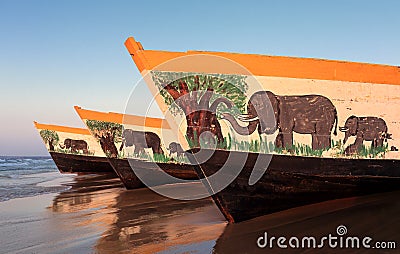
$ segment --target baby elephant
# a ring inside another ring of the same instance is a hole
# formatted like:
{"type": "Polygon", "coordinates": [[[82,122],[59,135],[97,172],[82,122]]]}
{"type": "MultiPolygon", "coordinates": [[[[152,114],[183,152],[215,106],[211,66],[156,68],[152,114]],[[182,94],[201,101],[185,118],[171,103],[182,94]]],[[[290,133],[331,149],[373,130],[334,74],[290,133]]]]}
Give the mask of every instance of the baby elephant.
{"type": "Polygon", "coordinates": [[[345,144],[350,136],[356,136],[355,142],[349,146],[346,150],[346,154],[353,154],[360,150],[363,144],[363,141],[372,141],[372,147],[378,147],[383,146],[384,141],[391,138],[391,134],[387,133],[388,129],[386,123],[382,118],[374,117],[359,117],[352,115],[346,121],[344,127],[339,127],[339,131],[345,132],[345,137],[343,143],[345,144]]]}
{"type": "Polygon", "coordinates": [[[172,154],[173,153],[177,153],[178,158],[179,157],[185,153],[185,152],[179,143],[175,142],[171,142],[173,143],[170,143],[168,148],[170,152],[170,157],[172,154]]]}
{"type": "Polygon", "coordinates": [[[64,145],[63,147],[60,143],[60,147],[63,149],[71,149],[71,152],[75,153],[82,150],[83,154],[88,154],[88,146],[86,141],[84,140],[76,140],[68,138],[64,140],[64,145]]]}

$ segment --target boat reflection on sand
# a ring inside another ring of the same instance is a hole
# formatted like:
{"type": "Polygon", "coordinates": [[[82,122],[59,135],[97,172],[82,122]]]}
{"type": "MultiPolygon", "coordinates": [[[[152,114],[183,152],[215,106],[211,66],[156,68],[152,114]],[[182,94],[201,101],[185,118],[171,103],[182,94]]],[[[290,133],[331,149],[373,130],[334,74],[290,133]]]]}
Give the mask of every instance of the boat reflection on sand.
{"type": "MultiPolygon", "coordinates": [[[[148,189],[125,190],[120,183],[119,178],[112,178],[99,175],[76,176],[76,181],[71,185],[71,189],[58,195],[55,199],[51,208],[54,212],[72,214],[69,218],[75,218],[71,225],[79,229],[91,227],[95,229],[98,237],[94,245],[95,252],[102,253],[124,253],[128,252],[151,253],[162,251],[183,252],[194,251],[199,249],[208,253],[212,251],[216,240],[223,231],[226,225],[226,221],[213,202],[211,198],[189,201],[174,200],[159,195],[148,189]]],[[[203,188],[200,184],[197,188],[203,188]]]]}
{"type": "Polygon", "coordinates": [[[70,187],[70,189],[57,195],[55,198],[51,207],[49,207],[53,212],[62,213],[70,213],[91,210],[102,210],[97,208],[109,206],[115,206],[115,199],[123,186],[119,179],[112,173],[108,174],[104,173],[105,174],[81,174],[74,177],[74,180],[66,185],[70,187]]]}
{"type": "MultiPolygon", "coordinates": [[[[342,225],[346,227],[347,233],[342,237],[349,237],[356,236],[362,239],[367,236],[372,237],[371,246],[377,241],[395,242],[397,249],[400,242],[400,222],[398,214],[400,213],[400,203],[399,199],[400,191],[385,193],[359,197],[340,199],[295,208],[276,213],[270,214],[240,223],[228,225],[218,240],[215,247],[215,253],[336,253],[379,253],[376,248],[370,250],[363,248],[360,241],[360,249],[345,249],[337,247],[333,248],[328,248],[328,243],[326,240],[323,248],[291,248],[283,249],[278,247],[276,239],[282,236],[289,239],[294,236],[300,239],[306,236],[314,236],[317,240],[317,245],[319,244],[318,240],[330,234],[337,237],[337,228],[342,225]],[[269,248],[269,244],[264,248],[259,248],[256,241],[267,232],[267,233],[268,244],[272,237],[276,237],[273,243],[273,248],[269,248]]],[[[395,249],[382,250],[384,253],[397,253],[395,249]]],[[[285,244],[289,245],[287,239],[285,244]]]]}

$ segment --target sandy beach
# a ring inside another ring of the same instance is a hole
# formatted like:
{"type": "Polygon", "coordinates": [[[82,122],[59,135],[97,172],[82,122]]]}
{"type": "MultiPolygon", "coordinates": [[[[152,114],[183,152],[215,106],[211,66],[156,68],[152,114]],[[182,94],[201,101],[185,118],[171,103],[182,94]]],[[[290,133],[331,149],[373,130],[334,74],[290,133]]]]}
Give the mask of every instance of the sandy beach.
{"type": "Polygon", "coordinates": [[[377,250],[355,249],[295,249],[263,248],[257,246],[257,240],[265,231],[271,236],[302,236],[311,235],[317,237],[336,232],[338,225],[346,225],[349,236],[371,236],[375,240],[400,242],[400,209],[399,192],[395,192],[336,200],[300,207],[261,217],[241,223],[228,225],[211,199],[192,201],[181,201],[168,199],[157,194],[148,189],[127,190],[123,188],[118,178],[110,175],[94,175],[62,175],[58,178],[38,184],[42,186],[65,189],[59,192],[13,199],[0,203],[0,253],[178,253],[362,253],[397,253],[398,249],[377,250]]]}
{"type": "Polygon", "coordinates": [[[217,239],[226,226],[226,222],[210,198],[196,201],[180,201],[172,200],[162,197],[147,189],[141,189],[128,191],[123,188],[119,179],[106,175],[92,175],[70,176],[66,175],[59,180],[45,184],[55,185],[60,183],[69,186],[69,190],[56,194],[48,194],[14,199],[0,203],[0,253],[158,253],[182,253],[194,251],[198,253],[211,253],[217,239]]]}
{"type": "Polygon", "coordinates": [[[276,213],[260,217],[237,224],[228,225],[217,241],[215,248],[215,253],[230,253],[234,252],[241,253],[399,253],[400,233],[400,219],[399,215],[400,209],[400,191],[378,194],[366,196],[335,200],[299,207],[276,213]],[[337,228],[340,226],[345,226],[347,230],[343,237],[350,236],[356,236],[362,238],[366,236],[373,238],[371,242],[380,241],[390,241],[396,243],[396,248],[392,249],[377,249],[371,244],[371,249],[359,248],[340,248],[340,244],[335,248],[330,248],[327,243],[321,248],[312,249],[310,248],[291,248],[283,249],[278,247],[276,241],[272,247],[259,248],[256,243],[258,238],[267,232],[270,240],[273,235],[277,238],[283,236],[288,239],[293,236],[301,239],[303,236],[312,236],[319,239],[330,234],[337,236],[337,228]]]}

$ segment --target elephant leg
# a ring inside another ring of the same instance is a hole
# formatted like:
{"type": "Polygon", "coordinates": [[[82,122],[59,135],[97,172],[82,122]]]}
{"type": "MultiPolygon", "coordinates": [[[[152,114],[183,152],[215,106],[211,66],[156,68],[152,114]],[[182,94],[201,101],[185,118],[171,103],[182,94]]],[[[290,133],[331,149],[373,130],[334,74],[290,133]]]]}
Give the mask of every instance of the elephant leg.
{"type": "Polygon", "coordinates": [[[329,149],[331,146],[331,130],[333,126],[333,121],[331,125],[330,122],[324,121],[320,121],[316,123],[315,128],[316,141],[318,142],[313,142],[312,148],[315,150],[325,149],[329,149]]]}
{"type": "Polygon", "coordinates": [[[356,146],[358,145],[352,144],[348,146],[345,150],[345,154],[348,155],[353,155],[358,153],[360,149],[358,149],[360,148],[356,146]]]}
{"type": "Polygon", "coordinates": [[[145,152],[144,147],[140,147],[139,152],[140,154],[144,154],[145,152]]]}
{"type": "Polygon", "coordinates": [[[383,145],[384,139],[380,138],[379,137],[376,141],[376,147],[382,147],[383,145]]]}
{"type": "Polygon", "coordinates": [[[141,147],[137,145],[135,145],[134,152],[134,154],[139,154],[141,150],[141,147]]]}
{"type": "Polygon", "coordinates": [[[322,144],[323,149],[329,149],[331,147],[332,141],[330,134],[328,136],[324,136],[322,144]]]}
{"type": "Polygon", "coordinates": [[[357,148],[361,148],[363,144],[364,138],[362,134],[357,134],[356,139],[354,143],[355,146],[357,146],[357,148]]]}
{"type": "Polygon", "coordinates": [[[362,148],[364,139],[362,134],[357,134],[357,136],[355,142],[348,147],[349,148],[350,146],[352,153],[356,153],[360,151],[362,148]]]}
{"type": "Polygon", "coordinates": [[[279,133],[276,138],[275,142],[275,146],[278,148],[283,148],[283,135],[280,133],[279,133]]]}
{"type": "Polygon", "coordinates": [[[312,135],[312,149],[315,150],[320,149],[318,148],[319,146],[319,138],[317,134],[315,133],[310,134],[312,135]]]}
{"type": "Polygon", "coordinates": [[[152,146],[152,149],[153,153],[159,154],[163,154],[163,152],[160,145],[156,146],[152,146]]]}
{"type": "Polygon", "coordinates": [[[312,149],[314,150],[329,149],[331,145],[331,138],[329,134],[312,134],[312,149]]]}
{"type": "Polygon", "coordinates": [[[282,133],[283,147],[289,149],[291,149],[293,145],[293,133],[291,130],[290,132],[286,132],[282,133]]]}

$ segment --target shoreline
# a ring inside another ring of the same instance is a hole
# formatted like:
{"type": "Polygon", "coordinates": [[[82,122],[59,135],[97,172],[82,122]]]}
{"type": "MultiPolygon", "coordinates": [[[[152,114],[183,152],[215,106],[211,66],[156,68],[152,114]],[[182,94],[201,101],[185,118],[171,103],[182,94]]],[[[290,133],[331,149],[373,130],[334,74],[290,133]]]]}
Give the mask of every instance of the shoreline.
{"type": "MultiPolygon", "coordinates": [[[[334,232],[337,226],[342,224],[348,227],[349,235],[370,235],[377,240],[393,240],[400,245],[400,232],[395,231],[400,225],[397,215],[400,211],[400,201],[396,200],[400,192],[390,192],[328,201],[294,208],[256,218],[245,222],[228,225],[211,198],[191,201],[174,200],[161,196],[146,188],[131,190],[124,189],[119,179],[109,175],[92,174],[88,175],[69,175],[41,183],[50,186],[66,186],[70,189],[56,193],[50,193],[29,197],[11,199],[0,203],[0,244],[4,253],[102,253],[107,254],[132,253],[220,253],[235,252],[260,253],[281,253],[281,249],[257,249],[256,241],[265,231],[271,236],[312,235],[319,236],[334,232]]],[[[337,253],[337,249],[312,250],[319,253],[337,253]]],[[[395,253],[397,249],[384,251],[384,253],[395,253]]],[[[352,250],[340,250],[339,253],[348,253],[352,250]]],[[[298,253],[297,250],[287,250],[288,253],[298,253]]],[[[365,250],[357,250],[357,253],[365,253],[365,250]]]]}
{"type": "Polygon", "coordinates": [[[211,252],[217,240],[226,226],[225,220],[210,198],[196,201],[186,201],[172,200],[161,196],[148,189],[127,190],[123,188],[119,178],[113,178],[108,175],[75,175],[71,181],[62,177],[40,184],[53,186],[59,184],[63,186],[70,186],[68,190],[57,193],[51,193],[28,197],[11,199],[0,203],[0,230],[2,251],[9,253],[110,253],[110,254],[131,252],[150,253],[160,252],[167,253],[202,250],[211,252]]]}

